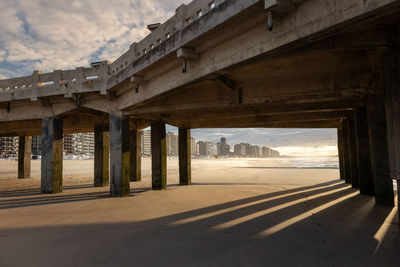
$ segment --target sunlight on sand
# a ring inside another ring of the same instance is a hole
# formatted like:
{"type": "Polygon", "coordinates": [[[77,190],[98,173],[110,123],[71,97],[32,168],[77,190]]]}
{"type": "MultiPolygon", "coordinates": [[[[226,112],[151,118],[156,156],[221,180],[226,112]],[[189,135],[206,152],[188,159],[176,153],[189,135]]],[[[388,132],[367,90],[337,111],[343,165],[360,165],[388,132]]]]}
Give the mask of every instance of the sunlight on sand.
{"type": "Polygon", "coordinates": [[[264,238],[276,233],[296,223],[314,215],[315,214],[331,207],[337,204],[350,198],[354,197],[359,194],[359,192],[355,192],[334,200],[323,205],[306,212],[276,225],[265,230],[259,233],[254,237],[259,238],[264,238]]]}
{"type": "MultiPolygon", "coordinates": [[[[208,218],[228,212],[237,210],[258,204],[264,203],[278,199],[284,198],[290,196],[306,193],[321,189],[333,187],[337,186],[337,184],[333,184],[335,185],[331,185],[323,186],[319,187],[295,192],[281,195],[260,200],[251,202],[233,207],[219,210],[205,214],[200,215],[185,219],[177,221],[172,223],[172,225],[179,225],[193,222],[208,218]]],[[[216,228],[218,229],[218,225],[216,228]]],[[[339,190],[334,190],[337,191],[339,190]]],[[[333,192],[335,191],[330,191],[333,192]]],[[[293,202],[288,202],[291,203],[293,202]]],[[[246,217],[241,217],[244,218],[246,217]]]]}
{"type": "MultiPolygon", "coordinates": [[[[221,230],[227,228],[232,227],[237,225],[254,219],[280,210],[292,206],[314,199],[324,196],[330,195],[338,192],[342,192],[350,188],[349,186],[342,188],[333,190],[326,192],[310,196],[305,196],[301,199],[292,201],[266,209],[238,218],[222,224],[213,227],[213,229],[217,230],[221,230]]],[[[311,191],[313,190],[308,190],[311,191]]]]}

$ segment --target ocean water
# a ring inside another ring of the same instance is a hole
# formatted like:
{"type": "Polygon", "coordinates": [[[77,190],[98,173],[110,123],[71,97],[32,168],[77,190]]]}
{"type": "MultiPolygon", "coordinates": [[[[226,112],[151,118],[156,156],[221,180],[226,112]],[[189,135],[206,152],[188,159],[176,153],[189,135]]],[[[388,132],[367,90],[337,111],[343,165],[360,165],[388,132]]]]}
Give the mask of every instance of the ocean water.
{"type": "Polygon", "coordinates": [[[317,168],[326,169],[339,169],[339,162],[338,157],[284,157],[280,158],[275,159],[282,164],[292,168],[312,168],[319,169],[317,168]]]}

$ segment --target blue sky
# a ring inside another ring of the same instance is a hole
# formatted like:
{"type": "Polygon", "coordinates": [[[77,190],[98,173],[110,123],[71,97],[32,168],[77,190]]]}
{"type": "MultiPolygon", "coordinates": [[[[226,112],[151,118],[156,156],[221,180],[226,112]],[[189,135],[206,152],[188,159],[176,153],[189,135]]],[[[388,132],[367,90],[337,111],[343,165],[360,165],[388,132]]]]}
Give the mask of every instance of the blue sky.
{"type": "MultiPolygon", "coordinates": [[[[3,20],[0,24],[0,79],[29,75],[35,70],[47,72],[59,69],[72,69],[82,66],[89,66],[90,62],[105,60],[113,61],[128,49],[131,43],[139,41],[150,32],[145,28],[147,24],[162,22],[171,16],[179,5],[191,1],[175,0],[79,0],[62,1],[58,0],[0,0],[0,16],[3,20]]],[[[273,147],[292,146],[317,146],[336,145],[336,129],[320,129],[316,130],[302,129],[214,129],[194,130],[192,134],[196,139],[216,142],[220,137],[225,136],[230,144],[245,142],[273,147]]]]}

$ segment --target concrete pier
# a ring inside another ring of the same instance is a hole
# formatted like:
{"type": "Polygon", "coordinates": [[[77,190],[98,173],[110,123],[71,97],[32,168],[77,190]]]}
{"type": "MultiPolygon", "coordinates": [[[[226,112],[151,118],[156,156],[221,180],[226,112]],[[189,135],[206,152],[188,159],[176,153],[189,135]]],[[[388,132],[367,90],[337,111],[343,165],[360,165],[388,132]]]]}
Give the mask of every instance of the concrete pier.
{"type": "Polygon", "coordinates": [[[342,130],[344,153],[345,176],[345,182],[349,184],[351,184],[352,178],[352,174],[351,170],[352,166],[351,163],[349,137],[349,124],[347,119],[343,119],[341,123],[342,125],[342,130]]]}
{"type": "Polygon", "coordinates": [[[345,171],[344,154],[343,139],[343,135],[342,126],[340,125],[337,129],[337,142],[338,150],[339,164],[340,178],[341,180],[345,180],[345,171]]]}
{"type": "Polygon", "coordinates": [[[191,136],[190,129],[184,128],[179,128],[179,181],[180,185],[190,185],[191,183],[191,136]]]}
{"type": "Polygon", "coordinates": [[[160,121],[151,123],[151,141],[152,163],[152,186],[153,190],[160,190],[166,188],[167,170],[167,164],[166,141],[166,130],[165,123],[160,121]]]}
{"type": "Polygon", "coordinates": [[[370,139],[371,159],[375,190],[375,198],[377,205],[394,206],[394,198],[393,181],[390,175],[389,154],[387,132],[387,126],[385,112],[385,108],[383,99],[374,99],[374,102],[367,106],[367,114],[370,139]]]}
{"type": "Polygon", "coordinates": [[[351,182],[352,188],[357,189],[359,188],[359,174],[358,165],[357,148],[357,144],[355,116],[355,112],[353,110],[352,115],[348,117],[349,135],[349,147],[350,151],[351,169],[351,182]]]}
{"type": "Polygon", "coordinates": [[[31,176],[31,151],[32,141],[31,137],[19,136],[18,158],[18,177],[19,179],[28,178],[31,176]]]}
{"type": "Polygon", "coordinates": [[[62,185],[63,163],[63,120],[59,118],[51,117],[47,117],[42,119],[42,125],[41,148],[42,152],[41,163],[41,189],[43,193],[57,193],[62,192],[62,185]]]}
{"type": "Polygon", "coordinates": [[[359,179],[360,184],[359,185],[360,193],[364,195],[374,195],[374,184],[371,165],[371,153],[369,139],[368,124],[366,106],[361,106],[356,109],[356,121],[357,143],[357,154],[359,175],[360,181],[359,179]]]}
{"type": "Polygon", "coordinates": [[[132,181],[136,182],[141,181],[141,140],[140,131],[137,129],[133,129],[130,134],[130,181],[132,181]]]}
{"type": "Polygon", "coordinates": [[[109,186],[109,149],[110,149],[109,142],[109,132],[101,126],[97,126],[99,127],[95,127],[95,144],[94,167],[94,186],[98,187],[109,186]]]}
{"type": "Polygon", "coordinates": [[[122,114],[117,114],[111,113],[110,116],[110,192],[111,196],[118,196],[122,197],[130,195],[130,169],[129,132],[129,117],[123,117],[122,114]]]}

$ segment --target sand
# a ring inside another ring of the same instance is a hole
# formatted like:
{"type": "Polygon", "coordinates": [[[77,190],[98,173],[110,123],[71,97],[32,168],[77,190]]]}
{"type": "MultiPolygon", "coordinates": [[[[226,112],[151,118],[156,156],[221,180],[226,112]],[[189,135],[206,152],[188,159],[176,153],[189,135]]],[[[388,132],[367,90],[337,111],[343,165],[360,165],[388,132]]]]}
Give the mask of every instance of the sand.
{"type": "Polygon", "coordinates": [[[399,266],[400,231],[396,214],[398,208],[375,207],[373,198],[360,195],[338,179],[338,169],[289,169],[282,161],[270,159],[243,159],[193,160],[193,186],[178,186],[178,163],[176,159],[168,159],[168,189],[161,191],[151,191],[150,159],[143,159],[143,181],[131,184],[132,197],[123,198],[108,198],[108,188],[93,188],[93,161],[64,161],[64,192],[56,195],[40,195],[40,161],[32,161],[32,179],[16,180],[16,162],[0,160],[0,266],[212,266],[399,266]],[[286,168],[270,168],[274,166],[286,168]]]}

